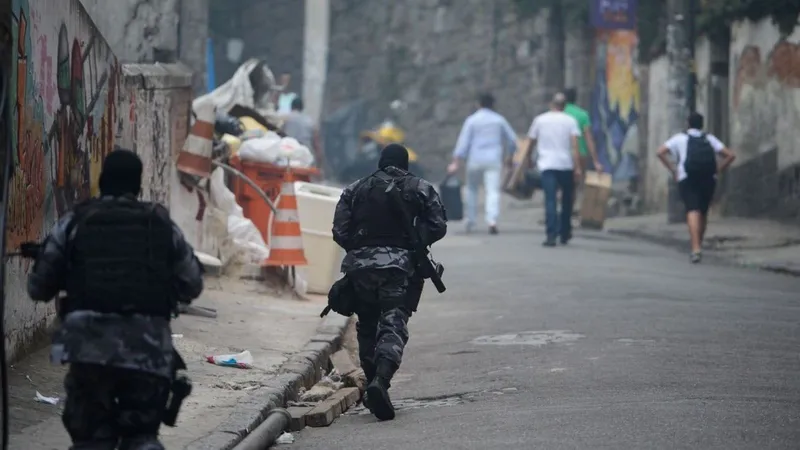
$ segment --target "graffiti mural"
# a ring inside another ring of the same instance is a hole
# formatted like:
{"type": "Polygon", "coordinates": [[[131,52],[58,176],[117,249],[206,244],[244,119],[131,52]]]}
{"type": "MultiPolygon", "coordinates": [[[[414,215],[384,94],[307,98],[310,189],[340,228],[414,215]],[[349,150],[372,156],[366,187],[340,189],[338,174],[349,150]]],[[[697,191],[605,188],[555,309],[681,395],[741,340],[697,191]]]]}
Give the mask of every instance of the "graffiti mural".
{"type": "Polygon", "coordinates": [[[592,130],[599,156],[604,167],[610,168],[615,181],[629,180],[638,176],[638,131],[636,125],[640,109],[640,88],[637,69],[638,41],[637,32],[628,30],[615,30],[613,31],[598,31],[595,50],[595,78],[592,96],[591,112],[592,130]]]}
{"type": "Polygon", "coordinates": [[[38,0],[12,0],[12,31],[16,52],[15,69],[12,74],[11,98],[14,100],[12,143],[16,150],[9,194],[9,210],[7,236],[9,249],[15,249],[24,241],[41,239],[56,220],[79,201],[97,193],[97,184],[101,159],[113,148],[117,131],[120,124],[117,106],[122,98],[120,90],[121,68],[105,42],[78,5],[70,1],[38,0]]]}

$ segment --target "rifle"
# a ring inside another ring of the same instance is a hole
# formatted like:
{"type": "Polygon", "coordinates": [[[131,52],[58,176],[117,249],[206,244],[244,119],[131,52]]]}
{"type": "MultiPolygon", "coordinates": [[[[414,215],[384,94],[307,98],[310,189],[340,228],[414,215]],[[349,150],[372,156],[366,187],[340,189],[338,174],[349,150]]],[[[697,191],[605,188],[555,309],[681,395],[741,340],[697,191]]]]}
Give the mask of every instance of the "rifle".
{"type": "Polygon", "coordinates": [[[21,244],[19,251],[5,254],[8,257],[12,257],[17,256],[30,259],[34,259],[37,258],[44,244],[29,241],[21,244]]]}
{"type": "Polygon", "coordinates": [[[431,280],[439,293],[445,292],[446,288],[441,277],[444,271],[443,265],[432,260],[430,256],[429,248],[421,241],[416,225],[416,217],[412,218],[399,195],[400,191],[393,178],[381,171],[378,171],[377,176],[389,184],[385,191],[393,201],[395,207],[395,211],[400,215],[401,221],[411,242],[416,261],[416,266],[422,278],[431,280]]]}

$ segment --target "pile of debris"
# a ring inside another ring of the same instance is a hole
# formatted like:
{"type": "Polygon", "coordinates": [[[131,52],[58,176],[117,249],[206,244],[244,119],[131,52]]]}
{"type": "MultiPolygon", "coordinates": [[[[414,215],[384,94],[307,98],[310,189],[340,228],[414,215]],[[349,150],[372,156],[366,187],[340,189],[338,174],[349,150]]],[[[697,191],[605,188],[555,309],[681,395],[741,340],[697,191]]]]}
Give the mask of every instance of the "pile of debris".
{"type": "Polygon", "coordinates": [[[324,376],[317,384],[307,391],[302,391],[298,402],[289,402],[288,410],[291,415],[290,432],[296,432],[306,427],[323,427],[331,425],[333,421],[359,402],[365,388],[365,377],[363,371],[358,366],[354,364],[347,350],[340,350],[330,357],[333,368],[329,374],[324,376]]]}
{"type": "Polygon", "coordinates": [[[252,59],[243,64],[228,81],[213,91],[194,100],[192,104],[193,125],[199,121],[213,126],[210,174],[204,175],[182,170],[179,159],[179,175],[186,199],[196,190],[203,193],[209,204],[203,206],[215,222],[214,234],[220,243],[213,251],[214,255],[199,255],[209,267],[218,266],[220,272],[241,274],[243,269],[260,269],[261,264],[269,255],[269,249],[264,237],[264,230],[259,230],[240,205],[241,200],[231,187],[237,182],[248,184],[262,196],[262,200],[275,212],[274,195],[268,195],[259,181],[247,177],[237,166],[243,162],[263,164],[270,167],[313,168],[315,164],[313,153],[295,139],[288,137],[281,131],[282,121],[272,100],[280,90],[271,71],[263,61],[252,59]]]}

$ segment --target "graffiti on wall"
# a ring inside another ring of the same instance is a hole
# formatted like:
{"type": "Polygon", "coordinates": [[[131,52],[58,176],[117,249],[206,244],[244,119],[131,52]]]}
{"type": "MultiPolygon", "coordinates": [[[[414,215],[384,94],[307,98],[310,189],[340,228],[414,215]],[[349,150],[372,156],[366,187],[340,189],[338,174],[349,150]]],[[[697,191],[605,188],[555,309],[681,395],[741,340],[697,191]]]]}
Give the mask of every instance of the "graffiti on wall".
{"type": "Polygon", "coordinates": [[[609,168],[615,180],[629,180],[638,176],[638,132],[636,125],[640,109],[640,87],[637,68],[638,41],[637,32],[628,30],[615,30],[613,31],[598,31],[595,49],[595,79],[593,88],[591,109],[592,131],[599,156],[604,167],[609,168]]]}
{"type": "Polygon", "coordinates": [[[12,75],[11,96],[14,101],[12,137],[14,164],[10,186],[7,236],[9,249],[15,249],[24,241],[41,239],[55,221],[79,201],[96,194],[100,165],[104,156],[113,149],[119,122],[117,107],[122,97],[120,90],[121,68],[105,42],[82,10],[69,1],[53,2],[30,0],[12,0],[12,32],[16,54],[12,75]]]}

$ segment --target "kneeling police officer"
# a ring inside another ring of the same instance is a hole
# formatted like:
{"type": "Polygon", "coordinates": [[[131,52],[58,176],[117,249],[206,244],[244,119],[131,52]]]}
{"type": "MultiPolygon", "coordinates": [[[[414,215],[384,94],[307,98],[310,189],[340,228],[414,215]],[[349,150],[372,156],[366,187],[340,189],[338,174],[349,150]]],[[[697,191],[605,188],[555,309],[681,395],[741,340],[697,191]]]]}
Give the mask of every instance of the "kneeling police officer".
{"type": "MultiPolygon", "coordinates": [[[[358,316],[357,331],[360,361],[368,382],[364,403],[379,420],[391,420],[396,416],[388,394],[391,379],[401,364],[404,348],[409,338],[407,322],[419,303],[425,277],[418,261],[428,255],[420,255],[417,249],[432,245],[446,235],[446,215],[438,194],[430,183],[408,172],[408,153],[405,147],[397,144],[390,144],[382,150],[377,172],[352,184],[345,189],[337,205],[333,223],[333,239],[348,252],[341,266],[355,299],[353,310],[358,316]],[[412,224],[405,224],[403,217],[414,219],[412,224]],[[392,188],[399,191],[397,196],[390,195],[392,188]]],[[[441,276],[440,270],[433,277],[441,276]]]]}
{"type": "Polygon", "coordinates": [[[111,450],[117,448],[128,450],[164,450],[157,437],[161,423],[175,425],[166,420],[170,395],[176,396],[176,368],[186,368],[173,346],[170,322],[179,302],[187,304],[200,295],[203,288],[202,267],[177,226],[171,221],[168,211],[161,205],[138,201],[142,178],[142,162],[136,154],[128,150],[116,149],[104,161],[99,181],[100,197],[81,203],[59,220],[40,248],[28,280],[28,293],[34,301],[48,302],[65,290],[59,309],[61,324],[53,338],[51,356],[54,363],[71,364],[65,382],[67,396],[63,413],[63,423],[72,440],[74,450],[111,450]]]}

